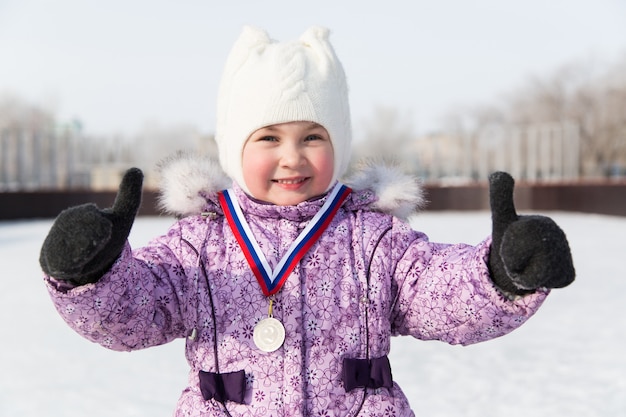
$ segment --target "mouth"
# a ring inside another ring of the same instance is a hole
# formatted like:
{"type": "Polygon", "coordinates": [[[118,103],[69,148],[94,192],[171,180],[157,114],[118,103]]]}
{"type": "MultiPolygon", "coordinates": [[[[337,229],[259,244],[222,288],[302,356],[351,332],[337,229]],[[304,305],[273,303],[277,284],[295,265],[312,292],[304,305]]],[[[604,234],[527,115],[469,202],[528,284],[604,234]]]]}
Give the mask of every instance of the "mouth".
{"type": "Polygon", "coordinates": [[[302,183],[303,183],[309,179],[309,177],[298,177],[300,178],[280,179],[275,179],[271,181],[275,183],[276,183],[280,185],[298,185],[302,183]]]}

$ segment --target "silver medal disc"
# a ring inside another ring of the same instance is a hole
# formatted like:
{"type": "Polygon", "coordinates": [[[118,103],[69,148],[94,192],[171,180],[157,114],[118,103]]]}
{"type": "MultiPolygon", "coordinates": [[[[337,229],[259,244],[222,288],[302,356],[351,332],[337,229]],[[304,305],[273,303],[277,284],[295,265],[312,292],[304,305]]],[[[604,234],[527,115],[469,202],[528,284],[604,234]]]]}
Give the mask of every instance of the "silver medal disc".
{"type": "Polygon", "coordinates": [[[268,317],[258,322],[254,328],[253,337],[254,343],[261,351],[268,352],[272,352],[278,349],[284,343],[285,337],[285,329],[280,321],[272,317],[268,317]]]}

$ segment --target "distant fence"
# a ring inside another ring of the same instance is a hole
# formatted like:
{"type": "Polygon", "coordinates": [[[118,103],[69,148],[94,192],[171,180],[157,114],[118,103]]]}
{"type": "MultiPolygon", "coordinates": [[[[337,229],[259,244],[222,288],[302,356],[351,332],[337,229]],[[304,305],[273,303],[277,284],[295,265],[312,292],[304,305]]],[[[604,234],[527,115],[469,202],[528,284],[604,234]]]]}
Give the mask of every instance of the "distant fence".
{"type": "MultiPolygon", "coordinates": [[[[626,181],[607,181],[560,183],[531,183],[517,182],[515,190],[515,202],[519,211],[569,211],[626,216],[626,181]]],[[[55,218],[62,209],[72,206],[92,202],[103,208],[111,205],[115,197],[115,192],[76,191],[62,191],[0,192],[0,220],[28,219],[33,218],[55,218]]],[[[489,192],[487,183],[482,182],[465,185],[451,186],[424,185],[428,204],[425,210],[435,211],[446,210],[489,210],[489,192]]],[[[145,190],[143,196],[143,200],[139,215],[159,215],[156,205],[157,195],[155,191],[145,190]]]]}
{"type": "MultiPolygon", "coordinates": [[[[63,210],[72,206],[88,203],[94,203],[101,208],[110,207],[115,199],[116,191],[101,191],[103,192],[85,190],[81,191],[75,190],[61,190],[55,191],[9,192],[0,192],[0,220],[17,219],[48,218],[54,218],[63,210]]],[[[150,191],[144,191],[139,215],[154,215],[158,214],[156,206],[157,193],[150,191]]]]}
{"type": "MultiPolygon", "coordinates": [[[[622,216],[626,216],[626,180],[608,181],[603,180],[566,183],[533,183],[517,182],[515,187],[514,196],[516,207],[519,211],[568,211],[622,216]]],[[[489,210],[489,189],[486,183],[445,187],[433,185],[425,187],[428,203],[426,210],[489,210]]]]}

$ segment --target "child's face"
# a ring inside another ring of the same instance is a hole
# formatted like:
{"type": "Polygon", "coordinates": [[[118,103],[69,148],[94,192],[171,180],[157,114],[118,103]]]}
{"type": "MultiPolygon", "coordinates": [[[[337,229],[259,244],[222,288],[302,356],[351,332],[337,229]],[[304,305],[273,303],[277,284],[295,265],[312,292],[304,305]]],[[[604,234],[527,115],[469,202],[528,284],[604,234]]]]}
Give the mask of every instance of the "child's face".
{"type": "Polygon", "coordinates": [[[334,154],[329,135],[325,128],[313,122],[291,122],[268,126],[255,131],[248,139],[244,146],[242,160],[244,181],[253,197],[278,205],[294,205],[322,194],[327,190],[333,175],[334,163],[334,154]]]}

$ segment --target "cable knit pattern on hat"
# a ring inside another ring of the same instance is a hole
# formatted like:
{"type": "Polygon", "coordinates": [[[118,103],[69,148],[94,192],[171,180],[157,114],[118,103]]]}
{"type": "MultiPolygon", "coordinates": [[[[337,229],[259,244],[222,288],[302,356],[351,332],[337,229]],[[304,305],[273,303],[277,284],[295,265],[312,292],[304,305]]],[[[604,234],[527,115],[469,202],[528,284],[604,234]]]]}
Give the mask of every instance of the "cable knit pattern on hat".
{"type": "Polygon", "coordinates": [[[329,133],[333,147],[335,160],[333,178],[329,187],[346,171],[350,158],[351,130],[347,83],[342,66],[329,42],[329,30],[319,27],[310,27],[298,40],[285,42],[272,41],[265,31],[246,26],[231,50],[224,69],[218,95],[217,112],[216,139],[218,145],[220,163],[224,171],[248,193],[242,171],[242,152],[246,141],[252,133],[260,128],[275,124],[297,121],[310,121],[322,125],[329,133]]]}

